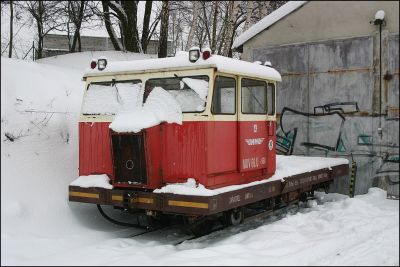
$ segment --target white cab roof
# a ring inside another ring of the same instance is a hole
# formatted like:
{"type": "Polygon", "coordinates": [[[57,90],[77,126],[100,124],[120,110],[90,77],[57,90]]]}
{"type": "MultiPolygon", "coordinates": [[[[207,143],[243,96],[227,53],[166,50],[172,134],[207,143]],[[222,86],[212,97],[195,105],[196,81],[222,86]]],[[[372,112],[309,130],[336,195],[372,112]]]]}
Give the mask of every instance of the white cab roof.
{"type": "Polygon", "coordinates": [[[100,72],[97,68],[93,69],[88,68],[85,72],[84,77],[123,74],[146,73],[151,72],[162,71],[183,70],[188,69],[217,68],[217,71],[240,75],[261,78],[281,82],[281,76],[279,72],[273,68],[258,64],[226,57],[217,55],[213,55],[206,60],[203,60],[201,56],[197,61],[193,63],[189,61],[189,57],[187,52],[180,52],[174,57],[138,60],[130,61],[109,61],[105,69],[100,72]]]}

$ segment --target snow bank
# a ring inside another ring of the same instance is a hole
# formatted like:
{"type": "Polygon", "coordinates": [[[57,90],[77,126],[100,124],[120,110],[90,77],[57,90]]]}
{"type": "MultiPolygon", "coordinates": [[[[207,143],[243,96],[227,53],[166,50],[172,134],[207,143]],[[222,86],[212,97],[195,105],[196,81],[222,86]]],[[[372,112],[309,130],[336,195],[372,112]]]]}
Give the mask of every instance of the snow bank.
{"type": "Polygon", "coordinates": [[[106,57],[109,63],[115,61],[131,61],[135,60],[144,59],[157,58],[157,55],[152,55],[136,53],[116,51],[87,51],[83,52],[78,52],[70,54],[54,56],[40,59],[35,62],[45,64],[67,68],[72,69],[83,71],[90,66],[92,59],[96,60],[102,56],[106,57]]]}
{"type": "Polygon", "coordinates": [[[284,180],[284,177],[287,177],[302,173],[310,172],[318,169],[329,168],[339,165],[345,164],[349,164],[349,160],[342,158],[307,157],[299,156],[289,156],[277,155],[276,159],[277,163],[276,173],[271,177],[267,179],[246,184],[228,186],[216,189],[208,189],[199,183],[198,186],[193,178],[189,178],[186,183],[181,183],[169,184],[159,189],[154,190],[155,193],[169,193],[185,195],[210,196],[244,188],[255,185],[277,180],[284,180]]]}
{"type": "Polygon", "coordinates": [[[114,187],[110,184],[109,180],[110,181],[109,177],[105,174],[100,174],[102,175],[96,175],[80,176],[75,180],[70,183],[71,186],[77,186],[85,188],[94,187],[96,187],[108,189],[112,189],[114,187]]]}
{"type": "Polygon", "coordinates": [[[154,87],[145,102],[142,108],[141,105],[134,107],[130,110],[121,112],[116,115],[113,121],[108,127],[117,132],[139,132],[143,129],[151,127],[159,124],[162,122],[182,124],[182,112],[179,104],[172,95],[160,87],[154,87]]]}
{"type": "Polygon", "coordinates": [[[68,251],[78,246],[84,246],[114,236],[125,235],[125,230],[104,220],[93,205],[68,202],[68,187],[71,181],[79,176],[78,169],[78,123],[85,83],[81,80],[82,72],[77,70],[1,57],[1,214],[1,265],[31,265],[32,260],[46,257],[54,253],[68,251]],[[12,142],[7,138],[6,134],[15,137],[12,142]]]}

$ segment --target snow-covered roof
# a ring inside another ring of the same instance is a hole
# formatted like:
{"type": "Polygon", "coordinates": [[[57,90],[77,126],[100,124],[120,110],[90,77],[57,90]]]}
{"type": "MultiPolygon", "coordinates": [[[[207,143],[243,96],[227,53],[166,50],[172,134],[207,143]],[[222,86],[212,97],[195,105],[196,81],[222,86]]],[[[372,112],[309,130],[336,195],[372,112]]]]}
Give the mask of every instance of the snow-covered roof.
{"type": "Polygon", "coordinates": [[[200,57],[197,61],[193,63],[189,61],[188,53],[177,53],[177,56],[165,58],[149,59],[130,61],[111,61],[107,62],[107,66],[104,70],[100,71],[97,68],[93,69],[87,68],[87,69],[83,77],[109,75],[116,74],[141,73],[154,72],[160,70],[181,70],[207,68],[217,68],[218,71],[247,76],[251,76],[276,81],[281,81],[281,76],[279,72],[273,68],[258,64],[226,57],[217,55],[212,55],[209,59],[205,60],[200,57]]]}
{"type": "Polygon", "coordinates": [[[267,28],[286,16],[302,6],[309,1],[290,1],[279,8],[255,24],[236,38],[232,46],[232,49],[239,47],[252,38],[267,28]]]}

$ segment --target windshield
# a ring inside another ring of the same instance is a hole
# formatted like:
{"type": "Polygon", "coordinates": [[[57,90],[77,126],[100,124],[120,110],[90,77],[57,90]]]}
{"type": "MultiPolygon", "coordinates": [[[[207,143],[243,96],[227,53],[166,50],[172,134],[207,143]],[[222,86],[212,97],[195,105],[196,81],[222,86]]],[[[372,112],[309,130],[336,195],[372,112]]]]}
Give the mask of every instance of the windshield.
{"type": "Polygon", "coordinates": [[[91,83],[88,87],[82,105],[82,115],[114,115],[121,111],[130,109],[141,103],[141,80],[132,80],[134,81],[113,82],[91,83]]]}
{"type": "Polygon", "coordinates": [[[165,78],[149,79],[146,83],[144,95],[143,102],[146,102],[146,100],[151,91],[156,87],[160,87],[165,90],[172,95],[179,104],[183,112],[201,112],[205,110],[206,103],[209,85],[209,77],[204,75],[200,76],[194,76],[178,77],[176,74],[175,77],[165,78]]]}

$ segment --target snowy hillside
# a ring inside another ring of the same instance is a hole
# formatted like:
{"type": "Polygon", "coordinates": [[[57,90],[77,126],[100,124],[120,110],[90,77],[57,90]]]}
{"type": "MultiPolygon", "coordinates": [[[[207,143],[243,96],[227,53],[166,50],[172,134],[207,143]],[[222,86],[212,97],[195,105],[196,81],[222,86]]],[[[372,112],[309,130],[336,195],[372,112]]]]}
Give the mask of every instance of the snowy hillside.
{"type": "MultiPolygon", "coordinates": [[[[180,234],[176,232],[163,232],[137,238],[130,236],[143,230],[115,226],[106,221],[99,215],[95,205],[68,202],[68,184],[78,177],[78,120],[84,84],[81,80],[83,69],[89,66],[92,55],[76,53],[43,60],[39,63],[1,58],[1,258],[1,265],[399,265],[399,201],[386,199],[386,192],[376,188],[370,189],[369,193],[351,199],[344,195],[318,193],[318,201],[310,201],[307,206],[280,216],[273,216],[265,220],[260,219],[175,246],[168,242],[180,234]]],[[[112,53],[105,55],[110,60],[127,56],[112,53]]],[[[134,55],[135,60],[144,57],[134,55]]]]}

